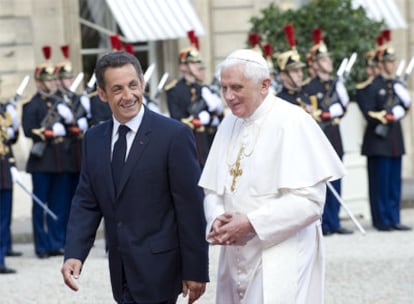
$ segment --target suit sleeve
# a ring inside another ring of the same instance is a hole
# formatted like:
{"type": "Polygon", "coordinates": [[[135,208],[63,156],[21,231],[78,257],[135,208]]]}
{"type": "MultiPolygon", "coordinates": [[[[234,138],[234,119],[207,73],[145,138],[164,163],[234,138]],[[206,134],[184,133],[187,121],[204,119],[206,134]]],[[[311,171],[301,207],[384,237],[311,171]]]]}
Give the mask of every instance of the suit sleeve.
{"type": "Polygon", "coordinates": [[[179,239],[182,257],[182,271],[184,280],[191,280],[200,282],[204,282],[208,281],[208,246],[204,235],[206,226],[203,208],[203,190],[197,185],[200,174],[200,167],[197,158],[193,135],[190,130],[183,125],[178,127],[178,131],[175,138],[173,139],[169,153],[169,177],[172,197],[177,218],[179,239]]]}
{"type": "Polygon", "coordinates": [[[88,145],[87,132],[86,132],[82,148],[82,164],[80,178],[75,194],[72,201],[71,210],[67,228],[65,248],[65,260],[69,258],[75,258],[84,262],[94,242],[96,233],[102,217],[101,211],[97,202],[90,183],[88,161],[88,145]]]}

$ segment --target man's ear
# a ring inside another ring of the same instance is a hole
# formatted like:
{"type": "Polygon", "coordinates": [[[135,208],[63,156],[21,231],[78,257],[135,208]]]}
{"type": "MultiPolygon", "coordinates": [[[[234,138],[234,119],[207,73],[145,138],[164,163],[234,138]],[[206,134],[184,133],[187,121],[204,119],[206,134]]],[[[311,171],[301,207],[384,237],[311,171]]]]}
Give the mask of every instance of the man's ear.
{"type": "Polygon", "coordinates": [[[143,75],[140,75],[139,78],[140,78],[141,90],[144,91],[145,89],[145,80],[143,75]]]}
{"type": "Polygon", "coordinates": [[[97,89],[98,94],[101,100],[105,102],[107,102],[107,99],[106,92],[98,86],[97,89]]]}
{"type": "Polygon", "coordinates": [[[263,80],[262,83],[262,89],[267,89],[269,88],[271,83],[271,79],[269,78],[267,78],[263,80]]]}

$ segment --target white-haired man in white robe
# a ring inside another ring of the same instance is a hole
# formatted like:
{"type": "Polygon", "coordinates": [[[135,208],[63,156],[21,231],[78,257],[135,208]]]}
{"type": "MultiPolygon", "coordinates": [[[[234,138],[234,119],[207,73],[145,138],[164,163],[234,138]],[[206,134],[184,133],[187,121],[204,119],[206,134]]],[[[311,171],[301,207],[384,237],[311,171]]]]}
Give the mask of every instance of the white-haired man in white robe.
{"type": "Polygon", "coordinates": [[[231,112],[222,121],[205,165],[199,184],[205,191],[205,213],[207,221],[207,240],[214,245],[221,245],[216,298],[216,303],[274,304],[278,303],[297,304],[302,303],[316,304],[324,302],[324,253],[321,229],[321,216],[325,201],[326,183],[344,176],[344,167],[331,145],[311,116],[302,109],[268,93],[271,81],[267,63],[261,55],[251,50],[237,50],[232,53],[218,66],[223,96],[231,112]]]}

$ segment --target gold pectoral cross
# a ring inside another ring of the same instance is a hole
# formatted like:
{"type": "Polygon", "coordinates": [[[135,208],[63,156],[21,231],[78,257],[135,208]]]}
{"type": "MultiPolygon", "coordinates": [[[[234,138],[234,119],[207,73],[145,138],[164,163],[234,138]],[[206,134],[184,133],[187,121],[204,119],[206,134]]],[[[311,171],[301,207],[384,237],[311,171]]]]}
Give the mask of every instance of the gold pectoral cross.
{"type": "Polygon", "coordinates": [[[235,164],[230,168],[229,172],[232,177],[233,175],[233,178],[231,186],[231,192],[234,192],[236,185],[237,178],[242,175],[243,171],[240,166],[240,162],[242,153],[243,153],[244,147],[241,147],[236,160],[235,164]]]}

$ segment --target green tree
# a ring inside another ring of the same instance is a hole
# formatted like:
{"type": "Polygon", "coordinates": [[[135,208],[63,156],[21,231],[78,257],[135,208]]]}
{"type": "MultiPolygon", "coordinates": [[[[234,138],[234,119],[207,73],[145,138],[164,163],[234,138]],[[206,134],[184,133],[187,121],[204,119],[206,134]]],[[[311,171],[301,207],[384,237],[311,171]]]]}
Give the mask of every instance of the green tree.
{"type": "Polygon", "coordinates": [[[283,11],[273,3],[261,11],[259,16],[252,17],[250,20],[251,26],[250,33],[255,32],[259,34],[263,43],[269,43],[274,47],[275,51],[282,52],[290,49],[283,28],[286,24],[291,23],[294,25],[297,48],[303,61],[313,44],[312,37],[313,30],[318,27],[322,29],[324,40],[332,57],[335,69],[337,69],[344,57],[349,57],[355,51],[358,55],[357,60],[353,67],[350,77],[347,82],[348,89],[352,92],[356,84],[366,78],[364,70],[364,54],[369,51],[375,48],[377,37],[381,34],[381,30],[385,27],[383,22],[377,22],[368,18],[364,9],[360,7],[356,9],[352,8],[351,0],[314,0],[309,3],[295,10],[290,9],[283,11]]]}

